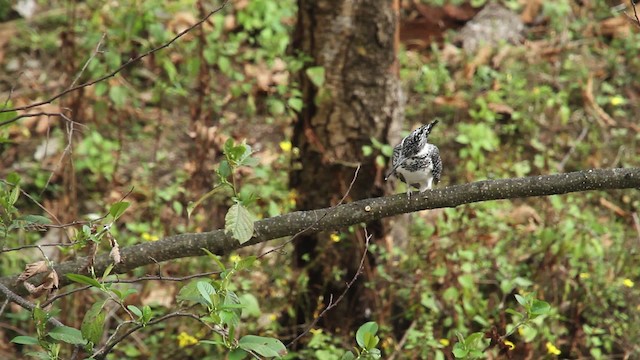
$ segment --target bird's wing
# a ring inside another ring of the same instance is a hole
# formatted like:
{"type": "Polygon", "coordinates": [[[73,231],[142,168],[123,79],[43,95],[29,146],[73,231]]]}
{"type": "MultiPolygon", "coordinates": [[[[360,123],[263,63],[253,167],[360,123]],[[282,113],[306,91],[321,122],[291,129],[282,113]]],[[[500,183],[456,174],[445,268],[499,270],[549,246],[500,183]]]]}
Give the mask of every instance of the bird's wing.
{"type": "Polygon", "coordinates": [[[432,145],[432,149],[430,153],[430,158],[432,162],[433,166],[433,170],[432,171],[434,179],[434,181],[437,185],[441,177],[442,171],[442,163],[438,148],[437,146],[430,144],[431,145],[432,145]]]}

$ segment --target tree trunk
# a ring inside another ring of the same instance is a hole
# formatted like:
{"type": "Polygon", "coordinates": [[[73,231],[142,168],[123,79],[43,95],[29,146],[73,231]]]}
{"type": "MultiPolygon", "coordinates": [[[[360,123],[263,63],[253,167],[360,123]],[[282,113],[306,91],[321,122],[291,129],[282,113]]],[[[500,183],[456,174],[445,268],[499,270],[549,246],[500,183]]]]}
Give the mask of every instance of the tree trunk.
{"type": "MultiPolygon", "coordinates": [[[[348,0],[299,0],[299,16],[293,45],[296,50],[310,56],[313,60],[301,71],[300,78],[305,106],[299,116],[294,128],[293,143],[300,151],[299,164],[291,174],[291,185],[298,195],[297,208],[301,210],[321,208],[338,203],[349,187],[358,163],[361,169],[346,201],[384,195],[382,175],[384,169],[375,164],[375,154],[364,157],[362,146],[371,144],[371,137],[386,143],[389,133],[396,133],[401,126],[403,113],[396,55],[397,44],[398,6],[397,1],[381,0],[360,1],[348,0]],[[324,69],[324,79],[321,74],[320,68],[324,69]]],[[[363,249],[364,239],[362,229],[355,228],[340,231],[340,242],[328,233],[304,236],[295,241],[295,266],[309,278],[305,288],[297,290],[296,321],[298,325],[307,323],[328,304],[331,296],[335,299],[344,291],[345,285],[355,274],[363,249]]],[[[371,271],[366,271],[340,304],[321,319],[319,325],[327,329],[347,331],[359,325],[377,311],[373,292],[368,294],[363,285],[371,271]]],[[[380,220],[367,224],[367,231],[374,236],[373,241],[382,240],[385,228],[380,220]]],[[[372,270],[375,259],[369,255],[367,268],[372,270]]]]}

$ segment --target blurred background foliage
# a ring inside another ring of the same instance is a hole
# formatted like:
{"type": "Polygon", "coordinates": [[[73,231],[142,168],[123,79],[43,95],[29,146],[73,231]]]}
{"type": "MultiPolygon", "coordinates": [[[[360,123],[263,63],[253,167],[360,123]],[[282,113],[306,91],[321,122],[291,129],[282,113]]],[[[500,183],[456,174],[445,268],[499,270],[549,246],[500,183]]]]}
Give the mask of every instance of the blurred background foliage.
{"type": "MultiPolygon", "coordinates": [[[[304,105],[295,79],[307,58],[289,47],[298,9],[294,0],[235,0],[190,34],[108,80],[85,89],[61,103],[44,105],[48,113],[73,108],[74,129],[53,117],[28,118],[0,128],[0,175],[4,179],[13,171],[21,176],[21,189],[56,214],[77,214],[66,221],[95,219],[126,193],[131,206],[112,231],[122,247],[185,232],[203,231],[224,227],[224,211],[233,204],[229,189],[213,194],[187,218],[187,206],[215,185],[215,174],[226,139],[247,140],[260,162],[254,167],[239,169],[236,179],[240,198],[253,199],[247,207],[259,218],[285,213],[295,208],[297,195],[287,188],[288,173],[296,164],[297,149],[290,144],[291,123],[304,105]],[[189,181],[200,175],[210,183],[189,181]],[[203,155],[194,150],[200,144],[207,150],[203,155]],[[74,166],[62,166],[69,157],[74,166]]],[[[383,358],[449,359],[458,337],[495,328],[503,335],[521,320],[511,310],[524,311],[513,295],[533,293],[551,305],[551,310],[508,336],[513,358],[633,358],[640,355],[640,285],[639,191],[596,192],[482,203],[412,214],[409,243],[391,248],[372,246],[380,277],[368,286],[395,294],[402,307],[395,319],[376,319],[383,358]],[[391,323],[402,323],[404,331],[393,331],[391,323]]],[[[400,74],[406,94],[406,131],[438,116],[442,126],[432,141],[440,147],[445,169],[441,186],[485,179],[535,175],[592,168],[640,166],[640,101],[640,33],[630,8],[614,1],[500,1],[525,24],[522,41],[468,52],[462,49],[461,27],[475,16],[486,1],[443,1],[401,2],[400,74]]],[[[85,64],[78,83],[102,76],[192,25],[217,5],[195,0],[128,0],[108,1],[37,1],[35,13],[20,14],[0,0],[0,90],[10,106],[23,106],[68,88],[85,64]]],[[[290,252],[287,247],[260,260],[252,270],[237,273],[228,288],[244,294],[241,332],[277,337],[294,332],[278,323],[279,315],[293,311],[290,301],[306,282],[289,268],[290,252]]],[[[195,342],[210,335],[204,326],[173,318],[163,327],[140,331],[116,347],[114,358],[219,358],[225,347],[195,342]]],[[[356,345],[353,334],[331,334],[316,328],[290,354],[291,358],[337,359],[356,345]]],[[[151,282],[127,285],[136,291],[125,302],[150,307],[159,315],[175,307],[178,284],[151,282]]],[[[35,333],[27,312],[11,306],[2,313],[0,350],[10,358],[20,357],[25,348],[7,342],[14,336],[35,333]]],[[[102,294],[87,290],[56,302],[62,321],[78,328],[85,312],[102,294]]],[[[192,258],[161,264],[162,275],[177,276],[212,270],[211,258],[192,258]]],[[[60,230],[8,232],[5,248],[61,239],[60,230]]],[[[0,255],[0,275],[16,274],[40,255],[37,251],[14,251],[0,255]]],[[[23,213],[46,214],[24,195],[14,205],[23,213]]],[[[242,250],[236,257],[259,254],[275,246],[270,243],[242,250]]],[[[64,247],[49,256],[60,262],[80,249],[64,247]]],[[[365,153],[383,149],[386,139],[373,139],[365,153]]],[[[157,272],[156,266],[130,271],[130,278],[157,272]]],[[[108,324],[113,330],[124,314],[116,312],[108,324]]],[[[480,353],[482,357],[497,358],[499,348],[480,353]]],[[[9,183],[2,183],[3,196],[9,197],[9,183]]]]}

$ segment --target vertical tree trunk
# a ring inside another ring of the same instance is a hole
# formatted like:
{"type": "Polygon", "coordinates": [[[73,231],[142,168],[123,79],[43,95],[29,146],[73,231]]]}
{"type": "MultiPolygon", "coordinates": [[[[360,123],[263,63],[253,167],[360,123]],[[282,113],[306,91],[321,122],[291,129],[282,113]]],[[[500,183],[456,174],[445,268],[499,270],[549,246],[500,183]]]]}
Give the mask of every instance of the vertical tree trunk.
{"type": "MultiPolygon", "coordinates": [[[[371,144],[371,137],[383,141],[401,125],[403,113],[396,58],[397,38],[397,0],[299,0],[299,15],[293,47],[312,57],[312,62],[300,72],[305,106],[295,125],[293,142],[300,150],[300,167],[291,173],[291,185],[298,193],[298,209],[305,210],[329,206],[337,203],[348,189],[358,163],[363,164],[360,173],[349,195],[350,200],[384,195],[382,168],[376,166],[374,156],[364,157],[362,146],[371,144]],[[324,82],[319,74],[319,67],[324,68],[324,82]]],[[[341,294],[347,282],[356,272],[364,241],[361,230],[357,229],[351,234],[348,229],[342,229],[340,242],[330,241],[330,234],[311,235],[298,239],[295,244],[295,264],[301,272],[306,271],[308,278],[307,288],[299,290],[297,302],[297,323],[306,323],[328,303],[331,295],[335,298],[341,294]]],[[[358,325],[377,310],[372,296],[368,296],[363,286],[366,276],[365,272],[340,305],[325,316],[319,324],[325,328],[348,330],[358,325]]],[[[367,229],[378,241],[384,235],[384,227],[381,222],[367,224],[367,229]]],[[[376,260],[369,256],[370,265],[376,260]]]]}

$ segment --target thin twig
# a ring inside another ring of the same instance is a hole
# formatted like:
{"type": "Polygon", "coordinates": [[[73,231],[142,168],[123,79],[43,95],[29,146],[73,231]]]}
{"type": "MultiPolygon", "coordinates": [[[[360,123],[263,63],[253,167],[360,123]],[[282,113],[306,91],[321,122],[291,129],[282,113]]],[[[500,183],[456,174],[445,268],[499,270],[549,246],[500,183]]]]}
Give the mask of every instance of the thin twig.
{"type": "MultiPolygon", "coordinates": [[[[171,313],[150,321],[145,324],[139,324],[129,329],[119,336],[115,336],[119,328],[125,324],[132,323],[127,321],[120,324],[104,346],[93,354],[93,358],[98,359],[104,359],[108,354],[116,345],[134,332],[146,326],[153,325],[174,317],[189,317],[197,320],[204,323],[197,315],[190,313],[186,313],[178,311],[178,312],[171,313]]],[[[214,328],[208,327],[214,331],[216,331],[214,328]]]]}
{"type": "MultiPolygon", "coordinates": [[[[36,305],[28,301],[19,295],[15,293],[8,288],[4,284],[0,283],[0,291],[6,295],[7,299],[9,299],[15,303],[28,310],[31,311],[36,308],[36,305]]],[[[50,317],[48,321],[55,326],[63,326],[65,325],[54,317],[50,317]]]]}
{"type": "Polygon", "coordinates": [[[311,229],[316,225],[328,215],[330,214],[330,210],[334,209],[343,203],[349,194],[356,180],[362,165],[358,163],[353,177],[349,186],[347,190],[343,196],[338,203],[334,205],[325,213],[313,223],[307,227],[295,234],[289,239],[283,243],[278,246],[273,248],[258,256],[257,259],[259,259],[273,252],[280,251],[283,247],[292,242],[296,239],[301,235],[311,229]]]}
{"type": "Polygon", "coordinates": [[[73,88],[82,75],[83,74],[90,63],[95,57],[98,53],[102,53],[101,48],[103,42],[106,37],[106,33],[107,32],[103,33],[94,51],[89,58],[85,63],[80,71],[74,79],[73,81],[67,89],[73,88]]]}
{"type": "Polygon", "coordinates": [[[574,142],[559,164],[556,167],[558,171],[563,171],[566,164],[575,150],[578,144],[582,142],[588,133],[588,127],[585,126],[582,130],[578,137],[574,142]]]}
{"type": "MultiPolygon", "coordinates": [[[[161,275],[157,276],[146,276],[133,279],[123,279],[105,280],[101,282],[105,284],[134,283],[145,281],[167,281],[180,282],[196,278],[204,277],[214,275],[222,272],[219,270],[207,272],[194,274],[182,277],[166,277],[161,275]]],[[[41,304],[42,308],[50,304],[59,299],[77,292],[88,290],[94,286],[86,285],[55,296],[46,301],[41,304]]]]}
{"type": "Polygon", "coordinates": [[[342,300],[358,278],[362,271],[364,267],[364,263],[368,252],[369,245],[372,235],[368,234],[365,227],[365,248],[357,270],[352,279],[346,284],[346,288],[336,300],[337,301],[333,302],[333,295],[331,295],[328,304],[322,312],[307,326],[305,330],[285,346],[290,347],[295,344],[298,340],[309,333],[309,332],[318,322],[326,313],[338,305],[342,300]]]}
{"type": "Polygon", "coordinates": [[[635,0],[630,0],[631,6],[633,10],[636,21],[638,26],[640,26],[640,19],[637,12],[636,8],[636,4],[635,0]]]}
{"type": "MultiPolygon", "coordinates": [[[[115,76],[120,72],[132,64],[135,63],[148,56],[171,45],[177,40],[205,22],[213,15],[222,10],[229,1],[225,0],[219,7],[211,11],[204,17],[178,34],[168,41],[162,44],[129,60],[110,73],[99,78],[69,88],[45,100],[28,105],[0,110],[0,113],[30,109],[36,107],[48,104],[69,93],[98,83],[115,76]]],[[[22,116],[17,116],[16,118],[10,119],[4,122],[0,123],[0,126],[15,121],[22,116]]]]}

